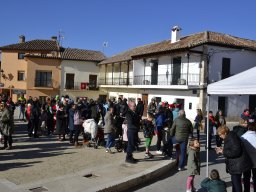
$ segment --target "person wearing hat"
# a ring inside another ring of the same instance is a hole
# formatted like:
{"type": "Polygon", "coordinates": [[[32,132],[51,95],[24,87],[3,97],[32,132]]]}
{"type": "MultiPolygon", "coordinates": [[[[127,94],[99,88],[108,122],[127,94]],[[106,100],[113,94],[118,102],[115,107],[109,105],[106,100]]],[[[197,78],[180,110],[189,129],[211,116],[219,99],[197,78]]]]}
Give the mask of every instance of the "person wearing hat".
{"type": "Polygon", "coordinates": [[[3,107],[3,111],[1,119],[2,124],[1,131],[4,136],[4,146],[0,149],[4,150],[3,149],[9,150],[12,149],[12,134],[14,130],[14,127],[13,116],[11,112],[9,107],[7,106],[6,102],[2,102],[3,107]]]}

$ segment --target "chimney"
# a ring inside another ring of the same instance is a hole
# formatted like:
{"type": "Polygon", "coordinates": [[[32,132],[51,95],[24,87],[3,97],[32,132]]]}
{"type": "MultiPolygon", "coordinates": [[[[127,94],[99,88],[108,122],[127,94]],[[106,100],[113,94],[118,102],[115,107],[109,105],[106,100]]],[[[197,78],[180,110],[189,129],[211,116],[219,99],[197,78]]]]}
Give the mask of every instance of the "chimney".
{"type": "Polygon", "coordinates": [[[57,36],[53,36],[50,38],[54,41],[57,41],[57,36]]]}
{"type": "Polygon", "coordinates": [[[24,43],[25,41],[25,36],[24,35],[20,35],[19,38],[19,43],[24,43]]]}
{"type": "Polygon", "coordinates": [[[172,29],[171,39],[171,43],[174,43],[180,40],[180,34],[181,28],[177,26],[174,26],[172,29]]]}

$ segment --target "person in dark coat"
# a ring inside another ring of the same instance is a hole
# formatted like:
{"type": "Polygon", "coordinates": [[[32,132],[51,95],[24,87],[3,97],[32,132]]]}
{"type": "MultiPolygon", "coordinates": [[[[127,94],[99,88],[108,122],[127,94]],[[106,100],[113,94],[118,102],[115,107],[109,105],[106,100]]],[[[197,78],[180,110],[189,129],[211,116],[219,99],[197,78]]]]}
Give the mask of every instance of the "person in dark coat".
{"type": "Polygon", "coordinates": [[[124,160],[128,163],[136,163],[137,161],[137,160],[133,158],[133,152],[135,148],[137,140],[137,137],[139,129],[140,123],[140,119],[139,115],[135,112],[136,106],[136,105],[133,101],[132,103],[131,101],[130,106],[126,113],[127,127],[128,144],[127,151],[126,160],[124,160]]]}
{"type": "Polygon", "coordinates": [[[66,139],[65,140],[65,136],[66,132],[65,134],[67,119],[66,121],[67,115],[64,110],[63,108],[64,108],[63,104],[61,102],[59,105],[59,110],[57,111],[56,118],[56,134],[60,135],[59,136],[59,141],[65,141],[66,139]],[[62,134],[63,138],[61,140],[61,136],[62,134]]]}
{"type": "Polygon", "coordinates": [[[121,113],[120,110],[121,112],[122,99],[120,98],[118,98],[118,102],[115,104],[114,105],[114,112],[113,112],[115,117],[114,122],[116,129],[116,133],[115,137],[117,138],[121,136],[122,136],[122,126],[124,119],[120,114],[121,113]]]}
{"type": "Polygon", "coordinates": [[[142,118],[144,111],[144,104],[142,100],[140,99],[142,98],[138,98],[137,100],[138,102],[136,108],[136,113],[142,118]]]}
{"type": "Polygon", "coordinates": [[[34,138],[38,138],[39,136],[37,134],[39,124],[40,112],[40,108],[38,104],[37,105],[37,101],[33,101],[33,102],[30,109],[30,124],[29,137],[33,137],[32,136],[34,130],[34,138]]]}
{"type": "Polygon", "coordinates": [[[248,123],[247,120],[243,119],[240,119],[239,121],[239,125],[234,126],[233,128],[233,132],[234,132],[236,133],[238,137],[240,137],[245,133],[246,133],[248,129],[247,127],[248,123]]]}
{"type": "MultiPolygon", "coordinates": [[[[238,192],[242,192],[242,188],[241,179],[242,174],[251,171],[252,165],[250,158],[247,153],[240,138],[234,132],[229,130],[229,128],[225,125],[224,125],[218,128],[218,134],[224,141],[224,147],[217,147],[216,150],[217,154],[222,153],[225,158],[227,159],[225,160],[226,166],[226,170],[231,176],[232,185],[233,191],[238,192]]],[[[244,186],[244,188],[250,188],[250,184],[249,182],[249,186],[244,186]]]]}
{"type": "Polygon", "coordinates": [[[155,115],[157,107],[156,102],[156,100],[154,96],[151,100],[151,101],[148,106],[148,113],[155,115]]]}

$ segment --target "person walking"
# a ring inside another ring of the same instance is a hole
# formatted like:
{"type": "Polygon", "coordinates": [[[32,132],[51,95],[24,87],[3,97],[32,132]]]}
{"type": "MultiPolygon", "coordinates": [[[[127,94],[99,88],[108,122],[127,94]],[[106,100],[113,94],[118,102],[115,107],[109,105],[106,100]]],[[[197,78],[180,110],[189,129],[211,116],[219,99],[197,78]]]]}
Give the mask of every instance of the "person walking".
{"type": "Polygon", "coordinates": [[[158,154],[162,155],[163,152],[161,150],[161,143],[163,140],[163,136],[165,120],[166,118],[165,119],[164,108],[162,106],[158,106],[160,107],[157,110],[157,112],[155,116],[155,125],[156,123],[155,129],[155,133],[157,137],[157,149],[156,154],[158,154]]]}
{"type": "Polygon", "coordinates": [[[139,129],[140,123],[140,119],[139,115],[135,112],[136,108],[136,106],[135,102],[131,102],[128,110],[127,111],[125,116],[127,121],[127,131],[128,141],[127,152],[125,161],[128,163],[137,163],[137,159],[134,159],[133,156],[133,152],[135,148],[137,141],[137,137],[139,129]]]}
{"type": "MultiPolygon", "coordinates": [[[[193,137],[193,127],[191,121],[185,117],[185,112],[184,110],[180,110],[179,113],[179,115],[174,121],[171,129],[170,132],[171,137],[173,137],[174,135],[176,143],[178,143],[180,147],[180,159],[178,165],[178,170],[180,171],[184,169],[186,158],[186,147],[188,142],[189,136],[192,137],[193,137]]],[[[170,147],[172,147],[174,145],[171,143],[170,147]]],[[[172,152],[172,149],[171,150],[172,152]]]]}
{"type": "MultiPolygon", "coordinates": [[[[224,125],[218,128],[218,134],[224,141],[224,147],[218,147],[216,148],[216,152],[217,154],[222,153],[223,155],[226,159],[225,161],[226,165],[226,170],[231,176],[232,188],[233,192],[242,192],[242,188],[241,179],[242,174],[251,170],[252,166],[252,163],[246,151],[240,138],[234,132],[229,130],[229,128],[225,125],[224,125]]],[[[246,189],[250,188],[250,185],[248,186],[245,185],[244,188],[246,189]]]]}
{"type": "Polygon", "coordinates": [[[198,140],[196,139],[192,139],[189,141],[187,153],[188,155],[187,167],[189,176],[188,175],[186,189],[187,189],[186,192],[195,192],[196,190],[194,186],[194,181],[195,175],[200,175],[200,144],[198,140]]]}
{"type": "Polygon", "coordinates": [[[104,130],[104,134],[108,135],[107,136],[106,149],[106,153],[110,153],[110,154],[112,153],[111,148],[112,147],[113,147],[115,140],[115,136],[114,121],[114,117],[113,113],[114,111],[113,107],[109,107],[109,109],[106,114],[104,118],[105,123],[104,130]]]}

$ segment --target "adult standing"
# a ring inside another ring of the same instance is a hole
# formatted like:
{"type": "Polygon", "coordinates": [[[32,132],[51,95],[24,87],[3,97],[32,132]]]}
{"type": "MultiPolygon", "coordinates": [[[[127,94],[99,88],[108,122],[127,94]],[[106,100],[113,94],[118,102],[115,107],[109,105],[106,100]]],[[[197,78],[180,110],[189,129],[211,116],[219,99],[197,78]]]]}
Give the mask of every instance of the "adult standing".
{"type": "Polygon", "coordinates": [[[138,98],[137,101],[138,101],[136,107],[136,113],[140,116],[141,120],[144,112],[144,104],[142,100],[140,99],[142,98],[138,98]]]}
{"type": "MultiPolygon", "coordinates": [[[[243,144],[240,138],[234,132],[229,130],[229,129],[226,125],[222,125],[224,126],[219,127],[217,134],[224,140],[224,147],[217,147],[216,150],[217,154],[222,153],[223,155],[226,159],[225,161],[226,165],[226,170],[231,176],[232,188],[233,192],[242,192],[242,188],[241,179],[242,174],[251,170],[252,166],[252,164],[248,155],[246,151],[243,146],[243,144]]],[[[245,189],[250,188],[250,182],[248,187],[245,184],[245,189]]]]}
{"type": "Polygon", "coordinates": [[[33,102],[30,109],[30,124],[29,137],[32,137],[34,131],[34,138],[38,138],[39,136],[37,134],[38,129],[39,125],[40,112],[40,108],[38,104],[37,105],[37,101],[33,101],[33,102]]]}
{"type": "MultiPolygon", "coordinates": [[[[178,170],[180,171],[184,169],[186,156],[186,147],[188,142],[189,136],[193,137],[193,127],[191,121],[185,117],[185,112],[184,110],[180,110],[179,112],[179,116],[174,120],[170,133],[171,136],[175,136],[176,144],[177,142],[180,146],[180,153],[181,155],[178,166],[178,170]]],[[[171,146],[172,148],[172,143],[171,146]]]]}
{"type": "Polygon", "coordinates": [[[67,116],[63,108],[64,108],[63,104],[61,102],[59,105],[59,108],[56,115],[56,134],[60,135],[59,136],[59,141],[65,141],[65,132],[67,120],[66,121],[67,116]],[[63,138],[61,140],[61,136],[62,134],[63,138]]]}
{"type": "Polygon", "coordinates": [[[157,107],[156,104],[156,100],[154,96],[151,100],[151,101],[148,106],[148,113],[155,115],[157,107]]]}
{"type": "Polygon", "coordinates": [[[24,95],[21,95],[18,99],[18,104],[20,108],[19,119],[20,120],[26,121],[25,120],[25,112],[26,98],[25,100],[24,95]],[[22,115],[22,120],[21,118],[22,115]]]}
{"type": "Polygon", "coordinates": [[[126,113],[127,127],[128,145],[127,149],[126,160],[124,160],[128,163],[136,163],[137,161],[137,160],[133,158],[133,152],[135,148],[137,140],[137,136],[139,129],[140,123],[140,119],[139,115],[135,112],[136,108],[136,106],[135,102],[131,102],[129,108],[126,113]]]}
{"type": "MultiPolygon", "coordinates": [[[[213,133],[213,129],[215,128],[212,128],[217,126],[215,119],[215,118],[212,111],[209,111],[209,125],[207,126],[207,117],[205,117],[205,126],[204,133],[207,134],[207,129],[208,127],[208,146],[209,150],[212,150],[213,148],[211,146],[212,137],[213,133]]],[[[204,147],[207,148],[207,145],[204,147]]]]}
{"type": "MultiPolygon", "coordinates": [[[[215,116],[216,125],[216,129],[218,129],[218,127],[219,127],[226,124],[226,121],[222,110],[218,110],[215,116]]],[[[215,139],[216,139],[216,143],[217,147],[221,147],[222,145],[222,141],[223,143],[222,139],[217,135],[219,134],[216,134],[215,139]]]]}
{"type": "MultiPolygon", "coordinates": [[[[254,122],[248,124],[248,131],[241,136],[241,138],[243,142],[245,149],[250,157],[253,165],[252,170],[253,180],[254,192],[256,192],[256,156],[256,132],[255,126],[256,126],[254,122]]],[[[244,183],[250,182],[251,172],[250,170],[247,175],[245,173],[244,178],[244,183]]]]}
{"type": "Polygon", "coordinates": [[[197,139],[200,140],[200,129],[203,118],[202,110],[201,109],[197,109],[197,114],[194,121],[194,127],[196,131],[197,135],[197,139]]]}
{"type": "Polygon", "coordinates": [[[14,128],[13,116],[9,108],[5,102],[3,103],[2,103],[4,108],[3,111],[1,119],[2,124],[2,128],[1,131],[4,136],[4,147],[0,149],[4,149],[8,150],[12,149],[12,144],[13,140],[12,139],[12,135],[14,128]]]}
{"type": "Polygon", "coordinates": [[[113,107],[109,107],[109,109],[106,114],[104,118],[105,123],[104,130],[104,134],[106,134],[107,135],[106,150],[107,153],[112,153],[111,148],[113,145],[115,140],[115,136],[114,121],[114,117],[113,113],[114,111],[113,107]]]}

